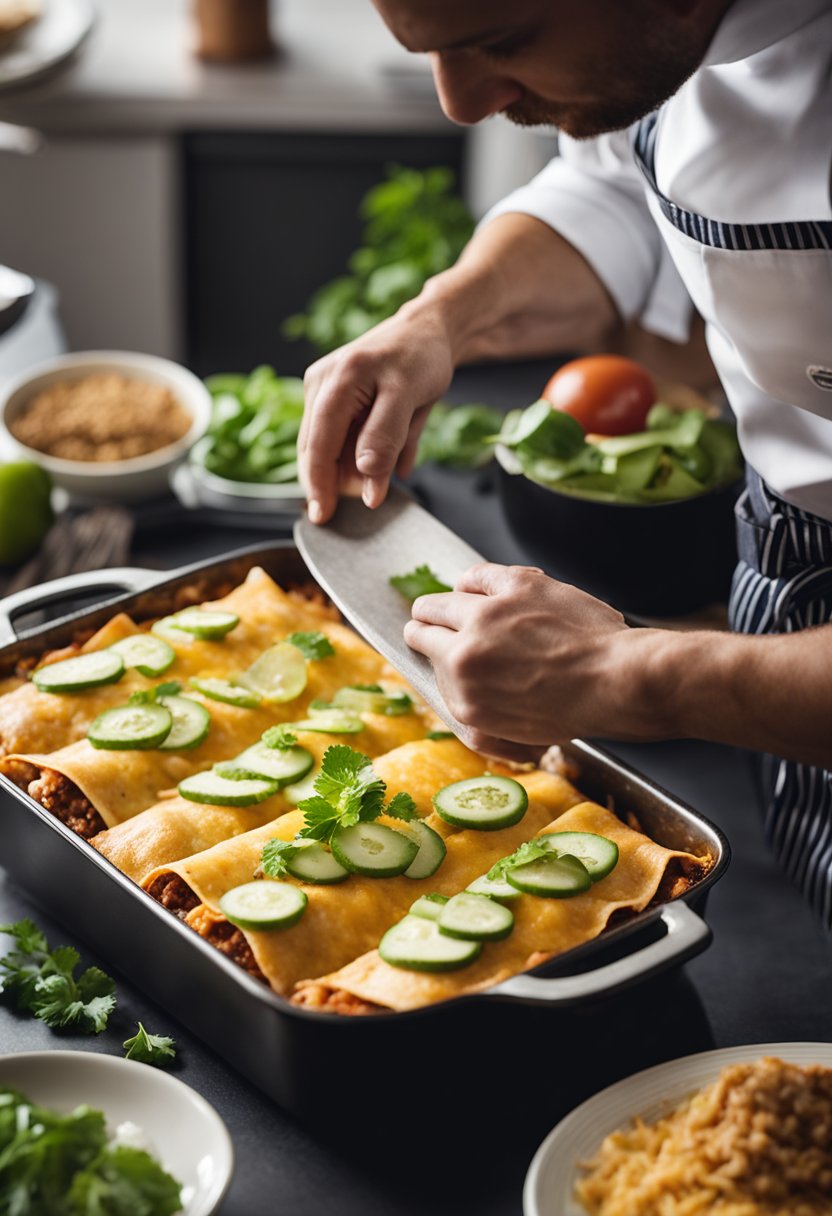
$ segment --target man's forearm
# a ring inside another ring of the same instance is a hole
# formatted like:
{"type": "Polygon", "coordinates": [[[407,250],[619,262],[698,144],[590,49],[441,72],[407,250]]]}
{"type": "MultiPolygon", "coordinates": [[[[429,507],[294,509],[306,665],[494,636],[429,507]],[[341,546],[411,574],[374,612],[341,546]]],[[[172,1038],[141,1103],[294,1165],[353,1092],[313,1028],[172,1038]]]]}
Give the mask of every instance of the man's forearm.
{"type": "Polygon", "coordinates": [[[452,342],[455,365],[482,359],[533,357],[581,347],[599,340],[618,320],[617,312],[604,285],[580,253],[562,237],[540,221],[519,213],[498,217],[473,237],[456,266],[429,281],[422,293],[402,310],[434,310],[443,317],[452,342]]]}
{"type": "Polygon", "coordinates": [[[622,713],[628,683],[634,692],[631,701],[633,737],[690,737],[736,745],[832,770],[832,624],[791,634],[761,637],[712,632],[677,633],[665,630],[634,630],[617,639],[624,660],[617,679],[622,713]]]}

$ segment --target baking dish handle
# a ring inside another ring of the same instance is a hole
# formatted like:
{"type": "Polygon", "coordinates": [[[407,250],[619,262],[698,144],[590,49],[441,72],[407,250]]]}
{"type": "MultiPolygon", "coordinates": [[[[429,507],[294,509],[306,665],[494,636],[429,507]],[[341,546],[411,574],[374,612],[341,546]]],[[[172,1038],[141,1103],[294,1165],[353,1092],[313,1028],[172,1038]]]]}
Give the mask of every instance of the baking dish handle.
{"type": "Polygon", "coordinates": [[[709,925],[682,900],[665,905],[659,916],[667,931],[659,939],[624,957],[594,970],[576,975],[548,978],[520,975],[506,981],[485,994],[493,998],[516,1001],[526,1004],[568,1006],[580,1004],[597,996],[607,996],[692,957],[705,948],[712,936],[709,925]]]}
{"type": "MultiPolygon", "coordinates": [[[[164,577],[164,572],[131,567],[114,567],[106,569],[70,574],[12,594],[0,600],[0,646],[14,642],[18,636],[14,626],[14,619],[25,611],[30,612],[62,599],[70,599],[98,587],[110,589],[115,593],[134,593],[145,590],[164,577]]],[[[104,594],[102,600],[110,598],[104,594]]]]}

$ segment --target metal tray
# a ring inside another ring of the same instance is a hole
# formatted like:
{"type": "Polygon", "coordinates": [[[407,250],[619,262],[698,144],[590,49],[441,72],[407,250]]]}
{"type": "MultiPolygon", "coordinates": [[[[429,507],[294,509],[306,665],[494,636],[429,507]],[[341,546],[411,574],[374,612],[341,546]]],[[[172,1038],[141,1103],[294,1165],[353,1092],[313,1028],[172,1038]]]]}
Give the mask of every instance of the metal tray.
{"type": "MultiPolygon", "coordinates": [[[[471,1050],[455,1061],[455,1076],[489,1044],[551,1032],[553,1012],[590,1006],[688,959],[708,946],[712,933],[702,917],[707,894],[729,864],[730,849],[724,834],[700,814],[598,747],[576,740],[563,751],[579,768],[578,786],[590,797],[636,813],[646,833],[665,846],[713,855],[714,867],[681,899],[646,911],[536,970],[513,978],[491,990],[413,1012],[351,1018],[292,1007],[242,971],[142,891],[107,860],[5,778],[0,775],[0,864],[58,921],[166,1009],[275,1100],[301,1116],[342,1118],[339,1100],[322,1102],[321,1095],[332,1091],[332,1061],[341,1051],[362,1062],[361,1099],[372,1106],[389,1092],[388,1052],[407,1050],[411,1073],[435,1066],[436,1055],[459,1035],[471,1050]]],[[[289,541],[239,550],[224,558],[185,567],[170,574],[128,568],[71,576],[0,601],[0,679],[19,662],[70,642],[81,632],[96,630],[119,609],[139,620],[173,611],[179,593],[196,585],[205,599],[244,579],[250,567],[261,565],[281,584],[309,583],[309,574],[289,541]],[[110,593],[104,602],[17,634],[16,624],[23,616],[103,593],[110,593]]]]}

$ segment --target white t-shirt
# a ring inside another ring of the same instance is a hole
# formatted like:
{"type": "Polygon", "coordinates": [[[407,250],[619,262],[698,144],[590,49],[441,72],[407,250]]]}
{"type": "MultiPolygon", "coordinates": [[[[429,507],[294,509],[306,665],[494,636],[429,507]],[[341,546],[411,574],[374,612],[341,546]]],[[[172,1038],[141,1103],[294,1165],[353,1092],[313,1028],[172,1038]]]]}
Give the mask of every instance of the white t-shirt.
{"type": "Polygon", "coordinates": [[[692,300],[706,321],[709,348],[736,417],[744,455],[772,489],[795,505],[832,521],[832,0],[735,0],[719,27],[702,66],[657,114],[628,130],[581,142],[561,136],[561,153],[528,185],[514,192],[489,212],[484,222],[508,211],[533,215],[557,230],[584,255],[608,288],[622,315],[677,341],[686,338],[692,300]]]}

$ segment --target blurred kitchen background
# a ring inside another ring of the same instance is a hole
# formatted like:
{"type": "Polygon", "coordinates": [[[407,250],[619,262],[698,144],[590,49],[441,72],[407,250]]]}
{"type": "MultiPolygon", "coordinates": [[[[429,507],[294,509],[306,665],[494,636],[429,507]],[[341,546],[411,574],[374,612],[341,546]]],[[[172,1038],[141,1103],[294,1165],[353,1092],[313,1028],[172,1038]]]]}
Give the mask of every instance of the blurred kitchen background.
{"type": "MultiPolygon", "coordinates": [[[[54,286],[67,345],[72,349],[135,349],[183,361],[200,375],[269,361],[286,374],[300,374],[314,353],[310,344],[284,337],[282,322],[303,309],[316,289],[344,271],[348,257],[360,243],[359,201],[392,165],[450,168],[474,217],[544,164],[554,150],[553,134],[519,131],[498,118],[471,131],[452,126],[438,108],[426,59],[407,54],[392,38],[368,0],[275,0],[268,15],[271,53],[256,22],[261,0],[98,0],[93,27],[72,58],[39,79],[30,76],[0,91],[0,120],[29,132],[6,129],[0,139],[0,262],[54,286]]],[[[87,0],[50,0],[71,10],[64,19],[83,32],[87,0]]],[[[51,295],[28,320],[53,307],[51,295]]]]}

